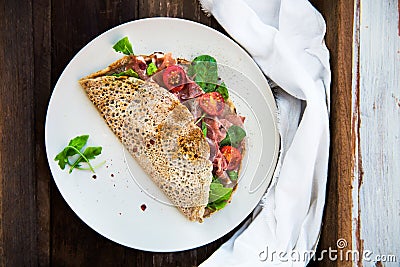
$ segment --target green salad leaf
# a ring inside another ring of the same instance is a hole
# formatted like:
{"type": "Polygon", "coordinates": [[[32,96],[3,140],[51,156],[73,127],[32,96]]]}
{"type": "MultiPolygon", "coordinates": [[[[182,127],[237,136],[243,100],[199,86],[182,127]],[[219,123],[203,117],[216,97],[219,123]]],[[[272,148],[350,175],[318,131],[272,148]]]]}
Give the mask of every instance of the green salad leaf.
{"type": "Polygon", "coordinates": [[[208,131],[206,123],[203,121],[202,122],[202,130],[204,137],[207,137],[207,133],[208,131]]]}
{"type": "Polygon", "coordinates": [[[69,173],[71,173],[74,168],[85,169],[81,167],[80,163],[84,162],[88,163],[89,167],[89,170],[92,170],[94,173],[94,169],[89,162],[90,159],[94,159],[97,156],[101,154],[102,148],[103,147],[88,147],[84,150],[83,155],[84,156],[81,155],[71,166],[69,173]]]}
{"type": "Polygon", "coordinates": [[[229,97],[228,90],[225,83],[223,82],[219,85],[218,71],[216,59],[214,57],[207,55],[200,55],[193,59],[192,63],[188,69],[188,75],[193,78],[193,79],[202,89],[205,93],[212,92],[217,92],[221,94],[226,101],[229,97]]]}
{"type": "Polygon", "coordinates": [[[89,160],[93,159],[97,156],[101,154],[102,147],[87,147],[83,152],[81,151],[88,141],[89,135],[82,135],[74,138],[70,140],[69,144],[58,154],[56,156],[54,160],[59,162],[57,163],[63,171],[68,164],[70,167],[69,173],[71,173],[74,168],[85,169],[81,167],[80,163],[87,163],[89,167],[88,169],[94,172],[94,167],[90,164],[89,160]],[[75,155],[79,155],[78,159],[74,163],[70,163],[69,158],[75,155]]]}
{"type": "Polygon", "coordinates": [[[193,59],[192,63],[188,69],[188,75],[194,77],[194,81],[202,88],[204,92],[212,92],[216,89],[218,81],[218,71],[216,59],[211,56],[207,55],[201,55],[193,59]]]}
{"type": "Polygon", "coordinates": [[[227,171],[227,173],[229,177],[232,181],[236,181],[238,178],[238,172],[236,171],[227,171]]]}
{"type": "Polygon", "coordinates": [[[67,147],[66,147],[55,157],[55,161],[58,161],[58,166],[59,164],[60,168],[64,170],[66,165],[69,163],[68,158],[69,157],[78,154],[77,150],[81,150],[85,145],[86,144],[89,137],[89,135],[81,135],[83,136],[78,136],[70,140],[70,141],[67,147]]]}
{"type": "Polygon", "coordinates": [[[128,55],[132,55],[134,54],[133,50],[132,45],[129,40],[128,37],[124,37],[115,44],[114,43],[113,49],[117,52],[124,53],[122,54],[128,55]]]}
{"type": "Polygon", "coordinates": [[[111,75],[114,76],[119,77],[123,76],[127,76],[132,77],[139,78],[139,76],[133,69],[129,69],[127,70],[119,73],[115,73],[111,75]]]}
{"type": "Polygon", "coordinates": [[[220,142],[220,146],[225,146],[230,145],[236,147],[237,147],[246,135],[246,133],[241,127],[234,125],[232,125],[228,130],[225,138],[220,142]]]}
{"type": "Polygon", "coordinates": [[[225,83],[223,81],[221,84],[217,86],[215,91],[221,94],[224,99],[225,100],[226,100],[230,97],[229,96],[228,90],[225,83]]]}
{"type": "Polygon", "coordinates": [[[214,211],[220,210],[221,209],[225,207],[229,200],[234,189],[230,188],[226,188],[220,183],[218,179],[215,179],[210,185],[209,202],[207,206],[209,208],[214,211]]]}
{"type": "Polygon", "coordinates": [[[146,70],[147,75],[150,76],[157,72],[158,69],[156,65],[154,64],[156,63],[151,62],[148,66],[146,70]]]}

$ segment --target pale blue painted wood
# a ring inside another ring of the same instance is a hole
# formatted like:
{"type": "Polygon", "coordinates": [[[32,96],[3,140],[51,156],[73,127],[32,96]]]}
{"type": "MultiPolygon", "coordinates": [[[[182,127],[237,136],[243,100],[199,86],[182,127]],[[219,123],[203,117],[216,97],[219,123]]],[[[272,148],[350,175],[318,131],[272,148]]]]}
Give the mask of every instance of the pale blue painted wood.
{"type": "MultiPolygon", "coordinates": [[[[357,174],[363,177],[359,188],[353,188],[354,214],[359,208],[359,213],[352,216],[361,220],[360,237],[363,241],[363,251],[372,251],[371,260],[377,255],[393,255],[397,256],[397,262],[390,263],[382,261],[383,266],[400,266],[400,48],[399,23],[399,9],[397,0],[387,0],[381,1],[361,0],[359,28],[359,113],[359,147],[361,154],[357,161],[360,165],[357,174]]],[[[364,260],[362,266],[375,266],[375,263],[364,260]]],[[[357,74],[353,83],[357,84],[357,74]]],[[[356,226],[353,231],[358,231],[356,226]]]]}

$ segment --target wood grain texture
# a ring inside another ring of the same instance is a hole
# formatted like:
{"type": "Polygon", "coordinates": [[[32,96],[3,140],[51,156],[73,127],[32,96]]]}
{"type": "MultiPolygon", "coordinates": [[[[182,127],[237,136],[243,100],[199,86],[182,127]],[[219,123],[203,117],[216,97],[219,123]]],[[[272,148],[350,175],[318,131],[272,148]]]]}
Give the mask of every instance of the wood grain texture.
{"type": "MultiPolygon", "coordinates": [[[[400,181],[399,177],[400,169],[400,152],[398,148],[400,144],[400,57],[400,38],[398,34],[398,25],[399,17],[397,0],[391,0],[379,2],[360,0],[359,52],[359,116],[360,120],[359,131],[359,139],[360,159],[362,159],[362,167],[359,171],[360,177],[359,181],[358,200],[353,197],[353,201],[358,201],[358,219],[360,224],[359,234],[362,241],[363,251],[373,251],[373,256],[380,255],[393,255],[397,256],[397,262],[382,262],[384,266],[400,266],[400,229],[399,225],[400,219],[400,181]]],[[[375,259],[372,263],[364,260],[362,266],[374,266],[375,259]]]]}
{"type": "Polygon", "coordinates": [[[0,217],[1,233],[0,245],[1,249],[0,264],[7,266],[28,266],[37,264],[37,242],[36,237],[38,226],[36,216],[36,197],[35,164],[34,115],[33,91],[34,79],[33,67],[34,63],[32,23],[32,7],[31,2],[27,2],[22,5],[14,1],[0,1],[0,56],[1,60],[0,69],[0,115],[0,176],[1,192],[0,199],[1,213],[0,217]]]}
{"type": "Polygon", "coordinates": [[[166,0],[162,1],[152,0],[139,0],[139,18],[153,17],[162,16],[173,17],[177,17],[187,19],[194,21],[199,22],[206,25],[218,30],[223,33],[227,34],[222,27],[218,23],[214,18],[205,16],[204,12],[202,11],[198,0],[166,0]]]}
{"type": "MultiPolygon", "coordinates": [[[[352,192],[352,220],[353,224],[352,231],[352,242],[350,248],[361,254],[363,253],[363,241],[360,237],[361,222],[359,216],[360,216],[359,203],[359,194],[363,176],[362,157],[360,147],[360,127],[361,123],[360,114],[360,11],[360,0],[355,0],[354,30],[353,39],[353,60],[352,67],[353,71],[352,98],[352,126],[351,130],[352,134],[353,160],[353,171],[352,192]]],[[[351,259],[353,266],[362,266],[362,262],[356,257],[351,259]]]]}
{"type": "Polygon", "coordinates": [[[33,29],[34,77],[34,90],[33,94],[34,104],[34,120],[35,162],[36,198],[37,204],[36,216],[38,225],[37,232],[37,254],[39,266],[50,266],[50,225],[51,215],[50,204],[50,186],[51,176],[47,162],[46,153],[44,143],[44,129],[47,106],[51,93],[52,89],[50,85],[51,69],[51,0],[38,0],[33,2],[33,29]]]}
{"type": "MultiPolygon", "coordinates": [[[[334,249],[337,248],[336,243],[338,239],[343,238],[350,244],[352,243],[352,187],[354,163],[354,134],[352,131],[352,75],[353,25],[354,5],[353,1],[347,1],[343,0],[335,1],[319,1],[311,1],[325,18],[327,26],[326,42],[327,46],[330,51],[330,60],[332,73],[331,94],[331,107],[330,120],[331,142],[329,172],[326,201],[321,237],[318,248],[320,254],[322,250],[326,250],[330,247],[334,249]]],[[[323,261],[314,262],[309,265],[313,266],[352,266],[351,261],[330,261],[326,256],[323,261]]]]}

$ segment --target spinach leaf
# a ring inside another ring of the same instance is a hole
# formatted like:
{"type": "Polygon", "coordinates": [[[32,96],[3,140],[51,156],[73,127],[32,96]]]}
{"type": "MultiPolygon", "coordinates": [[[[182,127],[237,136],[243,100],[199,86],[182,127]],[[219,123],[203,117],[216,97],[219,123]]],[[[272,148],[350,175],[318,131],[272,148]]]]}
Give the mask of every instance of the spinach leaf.
{"type": "Polygon", "coordinates": [[[232,181],[236,181],[238,178],[238,172],[236,171],[227,171],[227,173],[229,177],[232,181]]]}
{"type": "Polygon", "coordinates": [[[226,206],[227,203],[231,196],[233,189],[231,188],[225,188],[218,180],[214,180],[210,185],[209,204],[208,203],[207,207],[214,211],[219,210],[226,206]]]}
{"type": "Polygon", "coordinates": [[[228,90],[225,83],[223,82],[216,88],[216,92],[220,93],[224,99],[225,100],[226,100],[230,97],[229,96],[228,90]]]}
{"type": "Polygon", "coordinates": [[[202,122],[202,130],[204,137],[207,137],[207,131],[208,131],[206,123],[203,121],[202,122]]]}
{"type": "Polygon", "coordinates": [[[158,69],[156,65],[152,62],[148,65],[148,66],[146,70],[147,75],[150,76],[157,72],[158,69]]]}
{"type": "Polygon", "coordinates": [[[225,146],[230,145],[236,147],[237,147],[246,135],[246,133],[241,127],[234,125],[232,125],[228,130],[225,138],[220,142],[220,146],[225,146]]]}
{"type": "Polygon", "coordinates": [[[188,76],[194,76],[194,81],[202,88],[204,92],[211,92],[215,91],[217,85],[218,79],[218,72],[216,59],[208,55],[202,55],[195,58],[192,62],[188,69],[188,76]]]}
{"type": "Polygon", "coordinates": [[[129,37],[124,37],[115,44],[114,43],[113,49],[117,52],[124,53],[122,54],[128,55],[132,55],[134,54],[132,46],[128,38],[129,37]]]}
{"type": "Polygon", "coordinates": [[[111,74],[113,75],[111,76],[119,77],[123,76],[127,76],[132,77],[139,78],[139,75],[132,69],[128,69],[128,70],[118,73],[111,74]]]}

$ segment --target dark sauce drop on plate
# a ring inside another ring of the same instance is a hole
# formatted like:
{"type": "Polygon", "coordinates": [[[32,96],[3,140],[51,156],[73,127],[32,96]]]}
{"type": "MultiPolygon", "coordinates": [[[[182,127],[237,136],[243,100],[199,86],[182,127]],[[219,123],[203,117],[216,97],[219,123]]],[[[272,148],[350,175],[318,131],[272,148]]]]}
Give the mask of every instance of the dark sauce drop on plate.
{"type": "Polygon", "coordinates": [[[140,207],[142,211],[145,211],[147,207],[145,204],[142,204],[140,207]]]}

